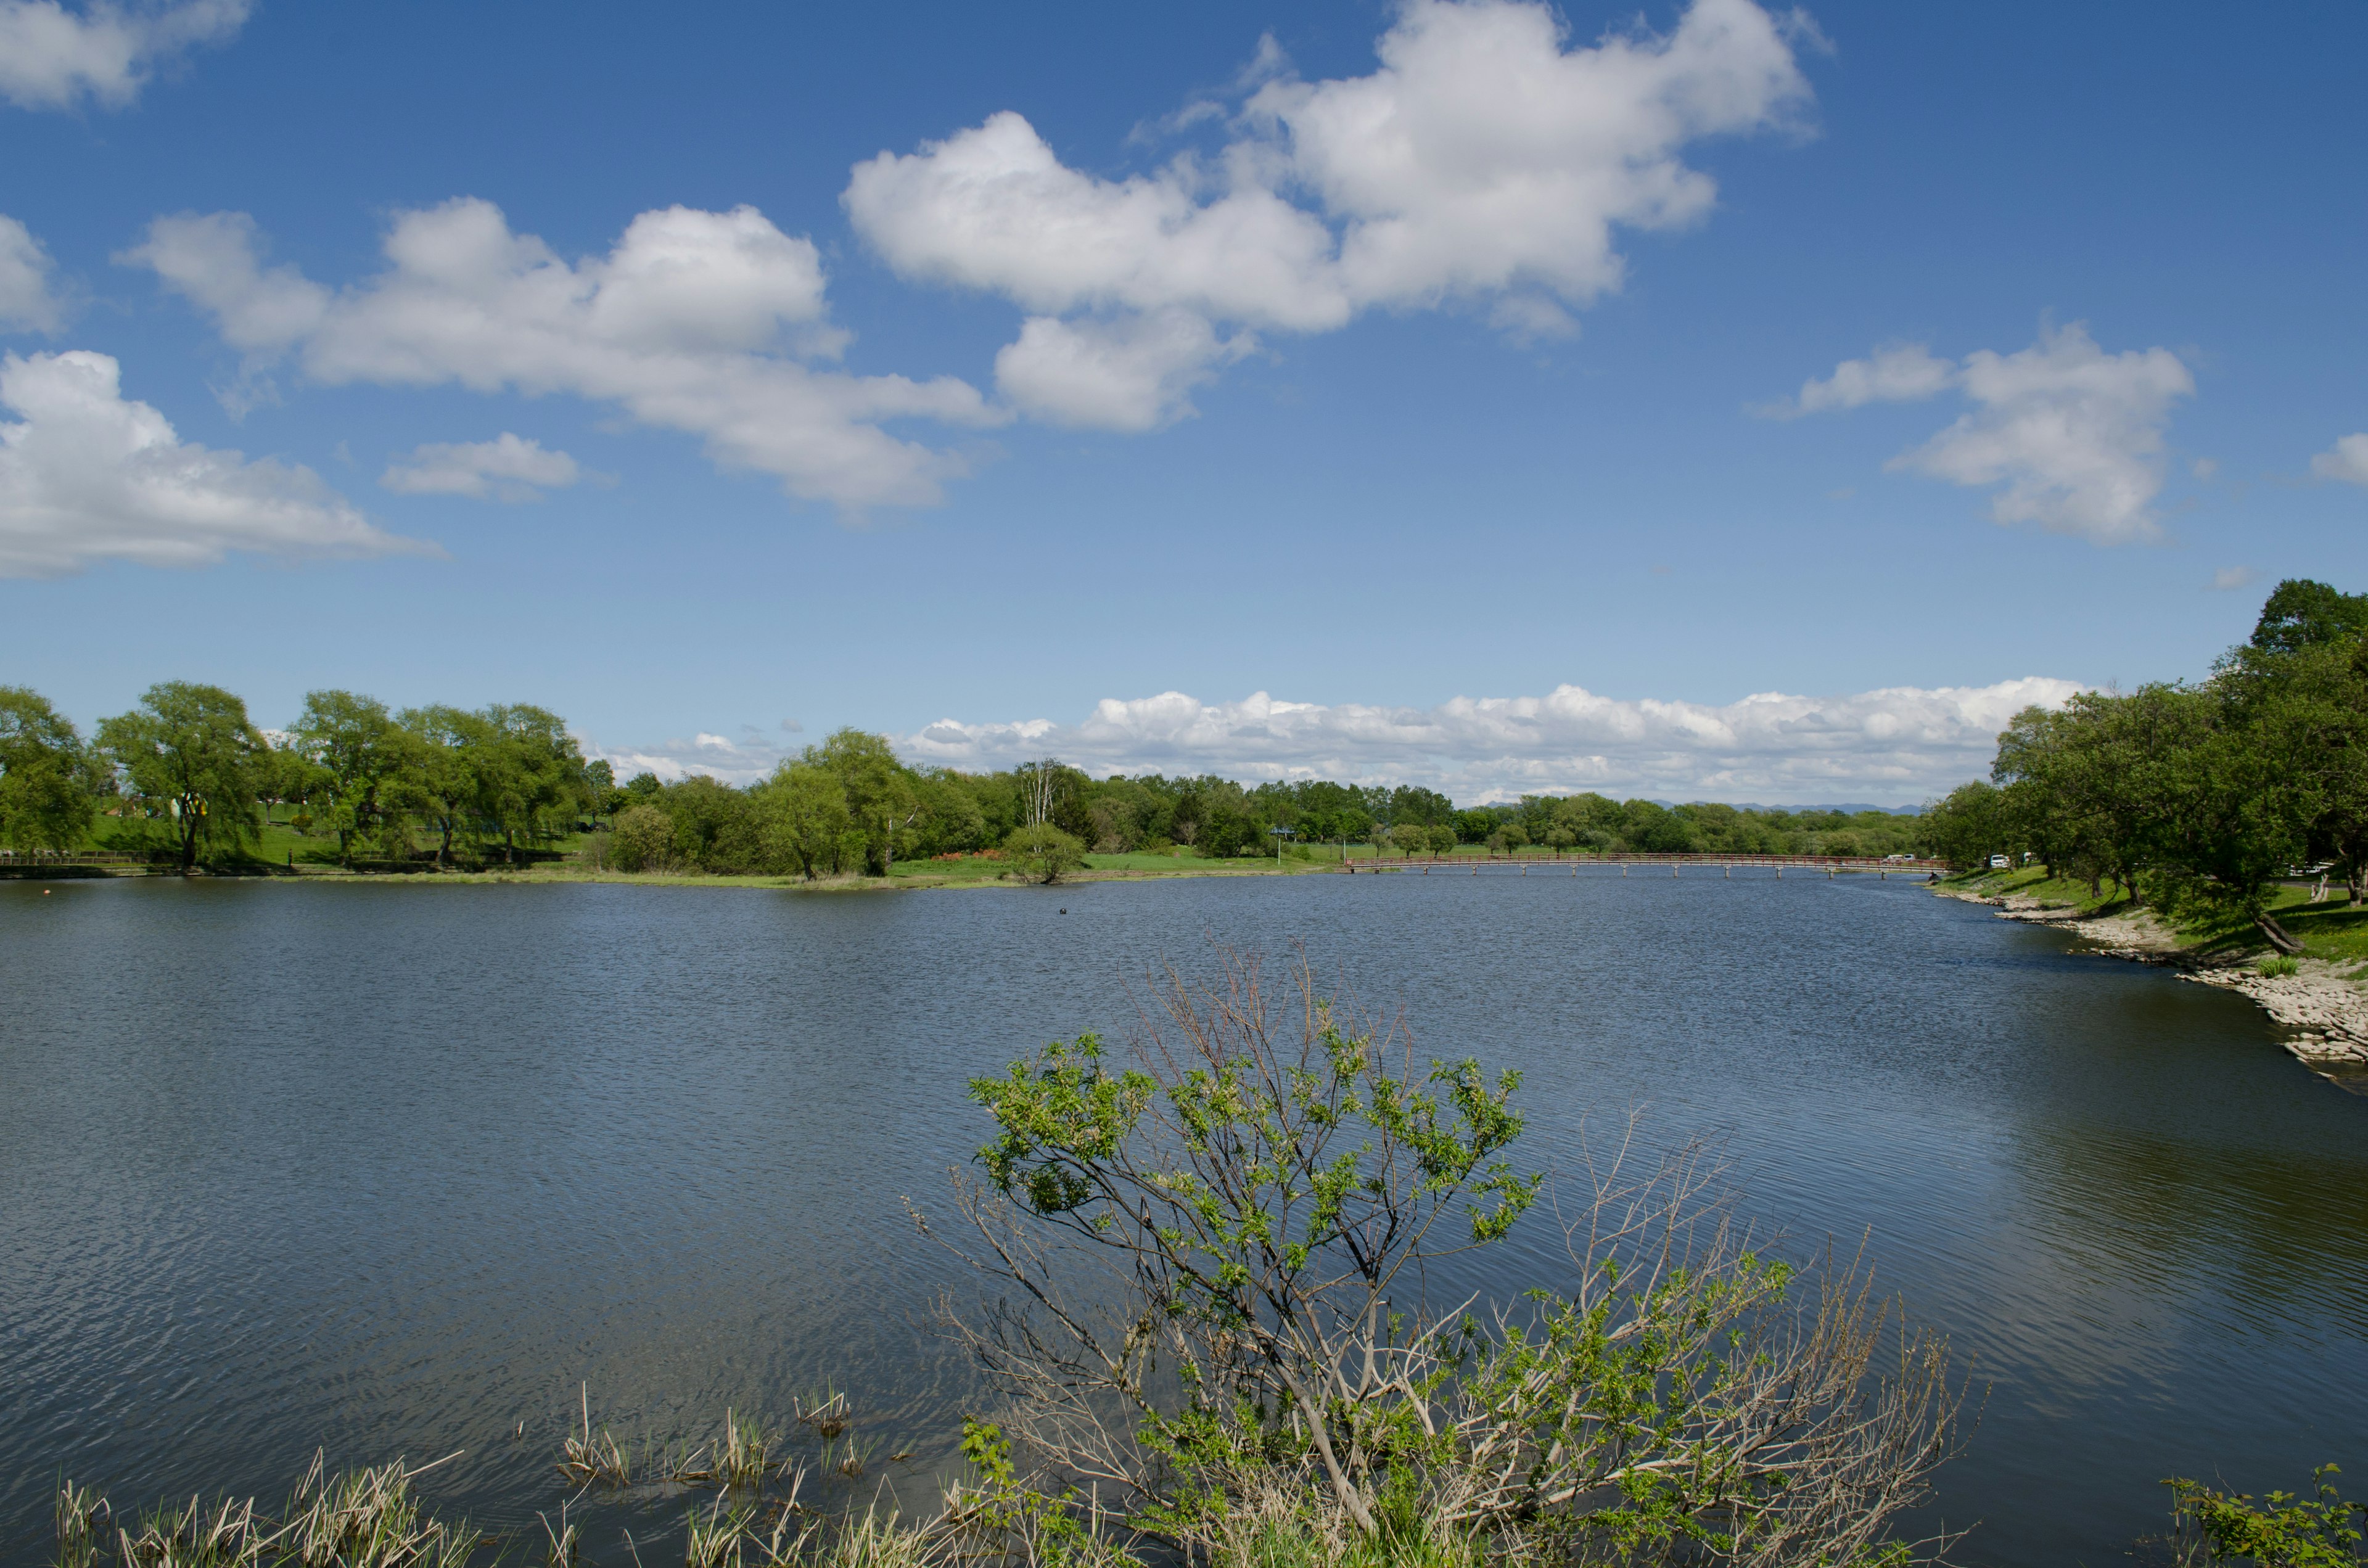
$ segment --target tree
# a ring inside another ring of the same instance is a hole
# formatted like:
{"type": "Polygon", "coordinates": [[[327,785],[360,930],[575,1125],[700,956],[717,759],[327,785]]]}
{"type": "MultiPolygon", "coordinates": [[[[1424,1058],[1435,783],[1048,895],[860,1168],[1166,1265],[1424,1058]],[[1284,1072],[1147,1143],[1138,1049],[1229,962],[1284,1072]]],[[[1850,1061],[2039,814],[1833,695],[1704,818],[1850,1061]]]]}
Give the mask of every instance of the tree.
{"type": "Polygon", "coordinates": [[[617,813],[611,830],[611,854],[617,868],[629,873],[665,868],[675,838],[675,823],[664,811],[648,804],[633,804],[617,813]]]}
{"type": "Polygon", "coordinates": [[[1049,885],[1064,873],[1082,867],[1085,862],[1085,846],[1081,841],[1047,821],[1016,827],[1005,842],[1006,852],[1016,858],[1028,876],[1049,885]]]}
{"type": "Polygon", "coordinates": [[[587,802],[588,790],[581,752],[559,715],[530,704],[490,705],[480,714],[487,728],[486,755],[477,767],[477,811],[502,833],[507,858],[514,861],[519,838],[537,843],[569,828],[587,802]]]}
{"type": "Polygon", "coordinates": [[[258,772],[267,747],[240,699],[220,687],[187,682],[164,682],[148,688],[138,710],[101,722],[97,744],[138,796],[171,817],[177,861],[185,871],[195,866],[199,847],[219,852],[252,840],[260,829],[258,772]]]}
{"type": "Polygon", "coordinates": [[[2262,653],[2293,653],[2308,646],[2355,641],[2368,632],[2368,595],[2348,595],[2317,581],[2290,579],[2280,582],[2263,604],[2249,646],[2262,653]]]}
{"type": "Polygon", "coordinates": [[[1959,871],[1984,867],[1991,855],[2006,850],[2007,843],[2000,792],[1992,783],[1976,780],[1960,786],[1943,799],[1927,803],[1922,814],[1923,847],[1959,871]]]}
{"type": "Polygon", "coordinates": [[[396,853],[408,850],[408,837],[400,834],[404,813],[396,807],[404,773],[413,759],[412,738],[379,700],[339,689],[308,692],[300,718],[290,729],[299,750],[325,773],[332,824],[338,835],[340,859],[350,859],[355,840],[391,840],[381,846],[396,853]]]}
{"type": "Polygon", "coordinates": [[[811,763],[785,763],[758,792],[765,841],[780,862],[793,866],[810,881],[824,870],[837,870],[841,851],[853,832],[853,820],[840,779],[833,771],[811,763]]]}
{"type": "Polygon", "coordinates": [[[887,876],[893,869],[895,835],[913,823],[917,801],[910,773],[899,763],[886,737],[844,727],[819,745],[805,748],[803,762],[826,769],[839,779],[850,822],[860,837],[866,870],[873,876],[887,876]]]}
{"type": "Polygon", "coordinates": [[[397,719],[411,738],[410,766],[404,781],[408,809],[427,821],[438,835],[437,863],[440,868],[451,862],[455,835],[490,819],[498,766],[495,756],[496,733],[486,716],[443,705],[403,710],[397,719]]]}
{"type": "Polygon", "coordinates": [[[80,846],[96,814],[100,771],[71,722],[57,713],[47,700],[27,687],[0,686],[0,844],[15,848],[72,850],[80,846]]]}
{"type": "Polygon", "coordinates": [[[706,775],[692,775],[667,788],[662,798],[663,809],[674,824],[673,852],[682,861],[712,872],[751,871],[766,858],[761,840],[760,809],[751,796],[706,775]]]}
{"type": "Polygon", "coordinates": [[[1569,1224],[1569,1271],[1496,1307],[1428,1293],[1459,1253],[1499,1246],[1546,1191],[1514,1162],[1519,1078],[1467,1059],[1420,1064],[1406,1034],[1360,1022],[1301,971],[1271,1008],[1256,961],[1228,956],[1207,984],[1157,978],[1142,1040],[1120,1061],[1092,1034],[1053,1044],[970,1087],[995,1124],[974,1180],[956,1179],[966,1251],[996,1305],[956,1324],[1052,1494],[1086,1494],[1175,1548],[1208,1560],[1290,1561],[1298,1552],[1243,1551],[1243,1520],[1340,1540],[1392,1561],[1907,1562],[1885,1536],[1948,1451],[1956,1403],[1941,1344],[1903,1332],[1892,1346],[1863,1276],[1832,1273],[1796,1308],[1794,1271],[1759,1254],[1723,1215],[1713,1173],[1693,1152],[1640,1177],[1612,1162],[1556,1208],[1569,1224]]]}

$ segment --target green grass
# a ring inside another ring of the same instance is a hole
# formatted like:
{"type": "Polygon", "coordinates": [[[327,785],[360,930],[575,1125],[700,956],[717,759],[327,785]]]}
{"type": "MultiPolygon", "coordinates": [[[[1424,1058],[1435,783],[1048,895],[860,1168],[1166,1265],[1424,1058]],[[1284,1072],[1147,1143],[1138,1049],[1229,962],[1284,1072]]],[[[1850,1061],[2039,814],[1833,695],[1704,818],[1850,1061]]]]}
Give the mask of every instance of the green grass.
{"type": "MultiPolygon", "coordinates": [[[[2305,946],[2305,956],[2342,964],[2368,960],[2368,905],[2346,906],[2339,892],[2327,902],[2312,904],[2306,888],[2282,887],[2274,891],[2268,907],[2280,925],[2305,946]]],[[[2102,897],[2092,897],[2086,881],[2048,878],[2043,868],[2035,866],[1998,872],[1979,871],[1948,878],[1943,886],[1989,896],[2021,894],[2036,898],[2044,907],[2074,911],[2084,915],[2126,914],[2132,907],[2110,881],[2104,884],[2102,897]]],[[[2268,941],[2248,918],[2218,914],[2183,920],[2174,927],[2183,946],[2203,955],[2241,960],[2271,951],[2268,941]]]]}

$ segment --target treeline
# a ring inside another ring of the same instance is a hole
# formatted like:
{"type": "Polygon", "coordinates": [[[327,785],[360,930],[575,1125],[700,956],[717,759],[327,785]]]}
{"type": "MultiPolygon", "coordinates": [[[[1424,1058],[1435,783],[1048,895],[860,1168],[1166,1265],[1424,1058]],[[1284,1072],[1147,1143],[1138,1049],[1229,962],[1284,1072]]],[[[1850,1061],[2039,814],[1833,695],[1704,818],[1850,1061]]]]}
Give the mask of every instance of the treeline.
{"type": "Polygon", "coordinates": [[[0,686],[0,843],[15,848],[79,849],[104,816],[116,819],[108,846],[166,855],[182,866],[239,858],[259,839],[268,805],[290,806],[297,829],[335,837],[340,859],[410,858],[418,832],[430,836],[439,864],[517,858],[521,850],[573,832],[609,778],[605,762],[586,763],[559,716],[531,704],[496,705],[474,711],[437,706],[391,712],[381,701],[343,691],[311,692],[283,744],[275,745],[251,721],[242,699],[216,686],[171,681],[150,687],[134,710],[102,721],[89,743],[44,698],[26,687],[0,686]]]}
{"type": "Polygon", "coordinates": [[[1879,812],[1791,812],[1579,796],[1529,795],[1513,803],[1463,809],[1431,789],[1294,781],[1248,785],[1214,776],[1096,778],[1052,758],[981,773],[906,767],[883,736],[843,729],[745,789],[698,774],[669,784],[646,772],[620,784],[605,760],[586,761],[559,715],[531,705],[395,710],[351,691],[314,691],[277,744],[251,722],[242,699],[217,687],[169,682],[150,689],[136,710],[104,722],[89,744],[36,692],[0,687],[0,843],[22,848],[76,848],[99,823],[109,847],[149,847],[187,866],[248,854],[273,807],[300,833],[333,841],[347,863],[431,858],[447,866],[511,860],[572,834],[591,833],[586,853],[620,869],[781,875],[887,874],[899,859],[991,852],[1012,855],[1030,873],[1053,877],[1090,854],[1167,853],[1215,858],[1273,855],[1277,845],[1359,844],[1411,854],[1443,854],[1467,845],[1510,850],[1883,854],[1919,848],[1920,821],[1879,812]]]}
{"type": "Polygon", "coordinates": [[[2129,693],[2084,692],[2061,710],[2026,709],[2001,735],[1990,781],[1968,783],[1926,810],[1934,848],[1960,869],[2028,858],[2062,875],[2174,915],[2214,911],[2253,921],[2281,951],[2299,947],[2268,912],[2275,885],[2303,866],[2324,863],[2344,881],[2353,904],[2368,891],[2368,595],[2348,595],[2316,581],[2285,580],[2268,597],[2250,640],[2224,654],[2204,681],[2149,684],[2129,693]]]}
{"type": "Polygon", "coordinates": [[[1917,849],[1919,819],[1877,812],[1781,812],[1702,803],[1668,808],[1643,799],[1620,803],[1599,794],[1525,797],[1514,804],[1463,809],[1429,789],[1298,781],[1247,785],[1213,776],[1095,778],[1052,758],[987,774],[903,767],[883,738],[846,730],[746,790],[701,776],[667,785],[644,773],[618,790],[612,854],[621,869],[679,868],[716,872],[886,873],[895,860],[1007,849],[1042,874],[1055,874],[1086,854],[1178,853],[1214,858],[1274,855],[1278,837],[1300,854],[1318,844],[1363,844],[1411,854],[1444,854],[1461,847],[1881,855],[1917,849]],[[1065,858],[1060,867],[1044,864],[1048,846],[1065,858]]]}

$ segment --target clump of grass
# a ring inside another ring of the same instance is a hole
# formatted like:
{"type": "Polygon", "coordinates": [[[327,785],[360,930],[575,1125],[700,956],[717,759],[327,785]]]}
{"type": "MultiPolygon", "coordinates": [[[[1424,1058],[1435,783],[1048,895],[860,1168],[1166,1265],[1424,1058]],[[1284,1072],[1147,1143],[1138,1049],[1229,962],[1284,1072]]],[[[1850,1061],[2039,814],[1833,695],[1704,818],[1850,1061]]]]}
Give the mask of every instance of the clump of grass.
{"type": "Polygon", "coordinates": [[[111,1516],[107,1500],[86,1488],[78,1488],[70,1480],[62,1483],[53,1506],[57,1545],[56,1568],[92,1568],[97,1557],[99,1543],[110,1530],[111,1516]]]}
{"type": "Polygon", "coordinates": [[[789,1462],[775,1463],[771,1457],[776,1439],[774,1434],[756,1417],[743,1417],[727,1406],[723,1432],[715,1443],[700,1446],[669,1466],[668,1479],[679,1484],[712,1484],[730,1489],[759,1486],[768,1476],[776,1472],[788,1473],[789,1462]]]}
{"type": "Polygon", "coordinates": [[[326,1476],[319,1453],[299,1484],[283,1526],[288,1540],[287,1557],[310,1568],[461,1568],[485,1540],[481,1531],[435,1518],[424,1511],[411,1483],[433,1465],[411,1471],[401,1461],[326,1476]]]}
{"type": "MultiPolygon", "coordinates": [[[[277,1518],[261,1511],[254,1499],[222,1498],[210,1508],[195,1496],[185,1506],[158,1506],[141,1517],[135,1528],[115,1528],[115,1552],[121,1568],[464,1568],[486,1539],[466,1524],[443,1521],[424,1511],[412,1483],[433,1465],[412,1469],[401,1461],[329,1475],[319,1453],[277,1518]]],[[[67,1482],[61,1486],[55,1505],[58,1568],[95,1568],[114,1515],[106,1499],[67,1482]]]]}
{"type": "Polygon", "coordinates": [[[830,1521],[806,1517],[791,1503],[773,1514],[770,1530],[759,1534],[760,1519],[755,1507],[719,1497],[705,1509],[692,1509],[687,1530],[686,1568],[950,1568],[958,1556],[952,1542],[927,1527],[905,1525],[894,1515],[872,1510],[830,1521]]]}
{"type": "Polygon", "coordinates": [[[621,1488],[631,1484],[631,1464],[606,1424],[596,1437],[590,1426],[588,1413],[588,1385],[580,1385],[582,1430],[580,1437],[573,1434],[564,1440],[563,1456],[556,1468],[572,1483],[580,1485],[600,1485],[621,1488]]]}
{"type": "Polygon", "coordinates": [[[2278,955],[2261,960],[2258,966],[2258,972],[2264,977],[2283,977],[2294,975],[2298,969],[2297,961],[2293,956],[2278,955]]]}
{"type": "Polygon", "coordinates": [[[796,1420],[812,1430],[817,1437],[826,1440],[837,1437],[853,1423],[851,1405],[843,1392],[836,1392],[809,1410],[799,1401],[796,1405],[796,1420]]]}

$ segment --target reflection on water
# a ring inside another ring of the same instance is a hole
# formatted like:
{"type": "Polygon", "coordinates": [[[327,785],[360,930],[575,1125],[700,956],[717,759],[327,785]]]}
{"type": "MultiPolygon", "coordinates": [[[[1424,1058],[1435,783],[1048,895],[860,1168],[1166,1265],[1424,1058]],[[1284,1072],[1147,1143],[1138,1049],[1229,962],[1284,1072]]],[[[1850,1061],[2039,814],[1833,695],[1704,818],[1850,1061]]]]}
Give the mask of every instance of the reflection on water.
{"type": "MultiPolygon", "coordinates": [[[[1129,980],[1163,958],[1195,962],[1212,938],[1310,958],[1372,1006],[1405,1007],[1424,1051],[1523,1067],[1533,1163],[1565,1166],[1641,1105],[1650,1138],[1722,1135],[1756,1213],[1805,1251],[1869,1235],[1883,1280],[1970,1358],[1988,1398],[1935,1517],[1981,1526],[1962,1554],[1972,1562],[2104,1562],[2157,1521],[2163,1474],[2201,1472],[2257,1492],[2357,1454],[2367,1430],[2368,1106],[2302,1071],[2241,997],[2070,951],[2066,940],[1896,882],[1535,876],[1181,882],[839,898],[716,889],[255,886],[152,881],[0,888],[0,1562],[39,1561],[58,1471],[132,1498],[226,1485],[279,1494],[318,1445],[341,1460],[467,1453],[431,1478],[437,1500],[511,1527],[565,1494],[550,1465],[583,1382],[627,1435],[703,1431],[728,1403],[777,1410],[827,1388],[851,1391],[887,1445],[940,1457],[970,1386],[928,1330],[928,1301],[958,1279],[911,1235],[902,1199],[930,1203],[983,1133],[962,1081],[1055,1035],[1127,1029],[1129,980]]],[[[1536,1233],[1487,1264],[1499,1289],[1549,1273],[1556,1238],[1536,1233]]],[[[586,1533],[608,1554],[614,1519],[586,1533]]]]}

